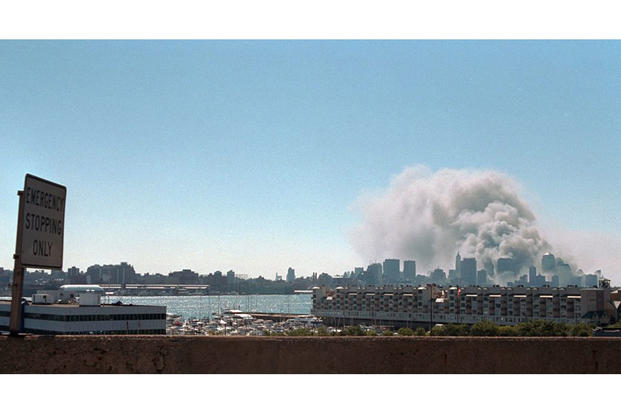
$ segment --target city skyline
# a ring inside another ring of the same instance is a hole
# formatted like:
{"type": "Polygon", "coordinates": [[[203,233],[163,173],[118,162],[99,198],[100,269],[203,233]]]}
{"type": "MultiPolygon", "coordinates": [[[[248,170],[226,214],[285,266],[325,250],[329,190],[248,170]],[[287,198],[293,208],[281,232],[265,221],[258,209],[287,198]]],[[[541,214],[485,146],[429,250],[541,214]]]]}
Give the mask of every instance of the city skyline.
{"type": "MultiPolygon", "coordinates": [[[[2,41],[0,139],[10,151],[0,169],[0,218],[4,224],[0,240],[3,252],[0,266],[12,269],[18,190],[28,172],[68,186],[64,265],[84,267],[97,262],[132,262],[138,272],[166,272],[190,267],[201,273],[222,269],[271,278],[291,267],[304,276],[323,271],[334,275],[385,258],[359,252],[350,233],[361,223],[360,202],[391,188],[391,180],[414,168],[425,168],[432,177],[442,170],[499,172],[511,178],[534,215],[534,224],[547,238],[554,254],[567,255],[587,273],[599,268],[614,282],[621,282],[619,195],[614,189],[620,176],[615,163],[621,153],[617,115],[621,109],[621,85],[615,80],[621,65],[616,41],[574,42],[430,41],[340,41],[66,42],[2,41]]],[[[447,258],[419,269],[425,273],[438,266],[448,269],[454,251],[446,252],[447,258]]]]}
{"type": "MultiPolygon", "coordinates": [[[[566,286],[591,287],[603,284],[609,285],[610,279],[599,269],[593,272],[585,272],[572,266],[561,257],[556,257],[549,252],[544,254],[538,264],[530,264],[526,270],[520,262],[508,257],[501,257],[493,264],[481,264],[473,257],[461,257],[459,251],[455,258],[455,265],[446,272],[440,267],[422,274],[416,272],[416,260],[408,259],[404,260],[388,258],[381,263],[370,263],[366,269],[359,267],[334,275],[324,272],[315,272],[311,275],[296,275],[295,270],[289,266],[285,281],[290,284],[303,279],[312,279],[312,284],[306,287],[330,285],[360,286],[377,285],[398,285],[421,286],[432,284],[443,286],[500,286],[561,287],[566,286]]],[[[165,283],[196,284],[207,283],[202,278],[215,276],[229,280],[237,278],[242,280],[266,278],[262,275],[252,275],[236,273],[232,268],[227,271],[216,270],[200,274],[188,268],[174,270],[164,274],[157,272],[136,272],[131,263],[123,262],[117,264],[105,264],[94,263],[83,269],[73,266],[51,271],[51,277],[43,270],[27,272],[30,285],[47,284],[54,278],[56,284],[60,280],[70,284],[86,284],[115,283],[142,284],[165,283]]],[[[12,270],[0,268],[0,283],[5,286],[12,276],[12,270]]],[[[283,281],[282,276],[277,274],[273,281],[283,281]]]]}

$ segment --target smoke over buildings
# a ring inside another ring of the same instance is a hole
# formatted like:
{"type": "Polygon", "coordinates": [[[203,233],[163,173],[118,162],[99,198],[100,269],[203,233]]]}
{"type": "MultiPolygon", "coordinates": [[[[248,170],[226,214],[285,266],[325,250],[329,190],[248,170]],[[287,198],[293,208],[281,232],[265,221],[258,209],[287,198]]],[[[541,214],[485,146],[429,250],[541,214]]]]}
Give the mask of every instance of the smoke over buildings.
{"type": "Polygon", "coordinates": [[[494,171],[481,171],[446,169],[433,172],[423,165],[406,169],[391,180],[389,187],[383,193],[361,197],[356,204],[362,218],[361,223],[351,231],[351,241],[358,253],[369,260],[386,257],[414,258],[422,270],[430,270],[438,266],[448,266],[453,260],[458,250],[463,257],[475,257],[479,267],[492,273],[499,257],[512,257],[516,271],[527,271],[530,265],[538,265],[543,254],[552,248],[536,228],[535,216],[527,204],[518,194],[518,185],[507,175],[494,171]]]}

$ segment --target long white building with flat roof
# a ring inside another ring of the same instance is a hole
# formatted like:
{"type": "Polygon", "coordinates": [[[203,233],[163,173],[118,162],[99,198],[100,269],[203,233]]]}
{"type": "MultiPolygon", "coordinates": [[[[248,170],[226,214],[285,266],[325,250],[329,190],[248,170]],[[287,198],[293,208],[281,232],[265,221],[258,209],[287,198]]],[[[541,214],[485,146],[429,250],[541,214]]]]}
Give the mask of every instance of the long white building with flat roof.
{"type": "MultiPolygon", "coordinates": [[[[100,298],[103,291],[98,285],[67,285],[56,291],[41,291],[34,295],[32,301],[23,304],[22,319],[23,332],[42,334],[166,334],[166,306],[129,305],[117,304],[101,304],[100,298]]],[[[0,301],[0,330],[8,330],[11,307],[10,301],[0,301]]]]}

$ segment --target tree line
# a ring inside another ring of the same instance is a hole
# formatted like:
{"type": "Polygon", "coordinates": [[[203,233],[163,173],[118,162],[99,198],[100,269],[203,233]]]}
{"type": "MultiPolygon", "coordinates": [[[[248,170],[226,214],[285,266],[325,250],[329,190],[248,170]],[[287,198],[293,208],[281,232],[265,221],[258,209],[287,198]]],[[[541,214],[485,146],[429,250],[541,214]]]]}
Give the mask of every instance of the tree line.
{"type": "Polygon", "coordinates": [[[568,337],[572,336],[585,337],[592,336],[593,327],[586,323],[570,324],[539,320],[519,323],[513,326],[503,326],[487,321],[478,322],[472,325],[462,324],[456,324],[436,325],[429,331],[421,327],[415,329],[407,328],[400,328],[395,331],[388,329],[379,330],[374,328],[364,328],[358,325],[347,326],[340,330],[329,330],[325,327],[313,328],[298,328],[280,332],[263,331],[265,336],[456,336],[517,337],[568,337]]]}

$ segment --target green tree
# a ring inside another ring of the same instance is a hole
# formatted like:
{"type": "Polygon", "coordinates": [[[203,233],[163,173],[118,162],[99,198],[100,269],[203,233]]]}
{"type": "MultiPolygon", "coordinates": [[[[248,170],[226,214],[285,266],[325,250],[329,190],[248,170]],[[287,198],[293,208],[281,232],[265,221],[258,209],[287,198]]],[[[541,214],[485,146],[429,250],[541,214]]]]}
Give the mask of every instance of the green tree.
{"type": "Polygon", "coordinates": [[[585,323],[580,323],[572,326],[571,326],[570,330],[570,334],[573,336],[578,336],[585,337],[592,336],[593,330],[591,326],[585,323]]]}
{"type": "Polygon", "coordinates": [[[544,320],[539,326],[539,336],[565,336],[567,335],[562,335],[563,331],[562,327],[555,323],[551,321],[544,320]]]}
{"type": "Polygon", "coordinates": [[[471,336],[498,336],[499,331],[499,327],[495,324],[489,321],[480,321],[474,324],[473,324],[469,331],[471,336]]]}
{"type": "Polygon", "coordinates": [[[400,328],[399,330],[398,328],[397,334],[401,336],[412,336],[414,335],[414,331],[410,328],[400,328]]]}
{"type": "Polygon", "coordinates": [[[310,329],[306,328],[298,328],[296,329],[292,329],[286,332],[287,337],[288,336],[311,336],[314,334],[313,333],[310,329]]]}
{"type": "Polygon", "coordinates": [[[382,331],[382,336],[393,336],[393,332],[391,330],[387,329],[382,331]]]}
{"type": "Polygon", "coordinates": [[[570,335],[571,331],[569,326],[563,323],[556,323],[551,321],[539,320],[531,321],[519,323],[516,327],[519,332],[520,336],[530,336],[534,337],[549,336],[566,336],[570,335]]]}
{"type": "Polygon", "coordinates": [[[520,336],[540,336],[540,326],[539,321],[530,321],[524,322],[519,323],[516,327],[520,336]]]}
{"type": "Polygon", "coordinates": [[[318,328],[316,334],[319,336],[330,336],[330,333],[326,327],[322,326],[318,328]]]}
{"type": "Polygon", "coordinates": [[[564,323],[554,323],[553,333],[554,335],[552,336],[568,336],[571,334],[571,330],[570,326],[564,323]]]}
{"type": "Polygon", "coordinates": [[[364,330],[358,325],[353,325],[355,326],[349,326],[345,328],[342,332],[344,335],[349,336],[364,336],[365,334],[364,330]]]}
{"type": "Polygon", "coordinates": [[[415,335],[418,336],[425,336],[426,334],[426,330],[424,328],[420,327],[418,327],[415,332],[415,335]]]}
{"type": "Polygon", "coordinates": [[[467,336],[468,334],[468,328],[466,325],[462,324],[447,324],[449,325],[445,325],[445,329],[446,333],[444,333],[448,336],[467,336]]]}
{"type": "Polygon", "coordinates": [[[520,334],[516,326],[499,326],[498,331],[498,336],[520,336],[520,334]]]}
{"type": "Polygon", "coordinates": [[[446,336],[447,334],[446,326],[444,325],[436,324],[432,329],[430,333],[430,335],[435,336],[446,336]]]}

